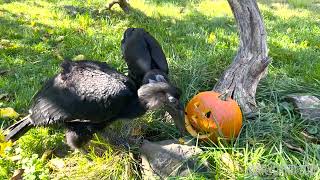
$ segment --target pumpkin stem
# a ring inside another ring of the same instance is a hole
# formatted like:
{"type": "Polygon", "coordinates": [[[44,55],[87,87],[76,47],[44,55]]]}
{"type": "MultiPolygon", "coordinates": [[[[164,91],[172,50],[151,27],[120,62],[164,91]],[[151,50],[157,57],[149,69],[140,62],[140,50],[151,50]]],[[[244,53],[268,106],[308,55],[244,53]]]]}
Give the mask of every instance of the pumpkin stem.
{"type": "Polygon", "coordinates": [[[220,94],[218,97],[220,99],[224,101],[226,101],[228,97],[229,91],[230,90],[226,90],[225,92],[220,94]]]}

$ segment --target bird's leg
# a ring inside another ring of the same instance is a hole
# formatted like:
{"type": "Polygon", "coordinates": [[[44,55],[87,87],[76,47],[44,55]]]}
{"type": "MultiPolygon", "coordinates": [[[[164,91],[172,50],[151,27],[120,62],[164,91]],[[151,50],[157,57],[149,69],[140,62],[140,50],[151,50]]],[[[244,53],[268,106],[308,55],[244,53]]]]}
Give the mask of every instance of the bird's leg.
{"type": "Polygon", "coordinates": [[[91,128],[91,125],[87,123],[68,123],[67,125],[67,129],[65,133],[66,137],[67,144],[73,149],[77,149],[81,151],[82,152],[84,152],[83,146],[87,144],[92,138],[94,133],[95,133],[94,128],[91,128]]]}
{"type": "Polygon", "coordinates": [[[99,135],[104,139],[111,145],[117,147],[122,147],[128,150],[139,144],[142,138],[142,134],[135,123],[130,120],[126,119],[128,120],[123,120],[121,127],[111,125],[104,129],[104,131],[99,131],[99,135]]]}
{"type": "Polygon", "coordinates": [[[73,149],[77,149],[82,152],[83,152],[83,146],[87,144],[93,136],[93,132],[92,134],[90,133],[84,135],[83,133],[79,133],[79,132],[68,129],[65,134],[66,136],[66,140],[68,145],[73,149]]]}

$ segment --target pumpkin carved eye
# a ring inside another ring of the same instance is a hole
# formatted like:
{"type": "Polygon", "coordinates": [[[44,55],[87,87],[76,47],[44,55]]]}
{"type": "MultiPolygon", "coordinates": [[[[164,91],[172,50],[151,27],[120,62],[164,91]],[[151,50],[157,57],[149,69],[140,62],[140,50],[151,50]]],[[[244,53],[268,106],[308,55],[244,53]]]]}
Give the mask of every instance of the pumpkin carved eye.
{"type": "Polygon", "coordinates": [[[208,118],[210,118],[211,114],[211,111],[207,111],[209,112],[205,113],[205,116],[208,118]]]}

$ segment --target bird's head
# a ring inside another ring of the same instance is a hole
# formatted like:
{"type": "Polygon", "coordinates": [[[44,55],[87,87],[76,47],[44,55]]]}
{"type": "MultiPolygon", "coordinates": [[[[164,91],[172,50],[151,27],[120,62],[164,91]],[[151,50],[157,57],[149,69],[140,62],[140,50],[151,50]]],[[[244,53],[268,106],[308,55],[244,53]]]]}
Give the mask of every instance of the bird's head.
{"type": "Polygon", "coordinates": [[[123,35],[123,37],[121,41],[121,45],[122,53],[126,52],[125,51],[125,46],[124,48],[126,41],[130,41],[130,39],[134,38],[138,38],[142,39],[143,38],[143,34],[144,30],[143,28],[130,28],[126,29],[123,35]]]}
{"type": "Polygon", "coordinates": [[[136,29],[134,28],[129,28],[127,29],[126,29],[123,36],[123,40],[124,40],[132,34],[132,32],[136,29]]]}
{"type": "Polygon", "coordinates": [[[147,109],[151,110],[159,108],[164,107],[167,112],[171,115],[174,121],[176,126],[180,131],[181,133],[185,133],[184,112],[184,107],[180,101],[181,90],[169,83],[167,76],[163,72],[156,70],[148,72],[145,76],[143,80],[143,84],[138,90],[138,95],[141,102],[145,105],[147,109]]]}

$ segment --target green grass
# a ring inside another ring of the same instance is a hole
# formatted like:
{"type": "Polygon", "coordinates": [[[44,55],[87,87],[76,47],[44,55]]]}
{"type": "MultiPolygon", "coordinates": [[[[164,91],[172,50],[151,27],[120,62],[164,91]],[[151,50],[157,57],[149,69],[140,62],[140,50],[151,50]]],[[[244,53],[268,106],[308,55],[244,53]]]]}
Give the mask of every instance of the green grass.
{"type": "MultiPolygon", "coordinates": [[[[0,94],[9,93],[10,101],[0,100],[1,107],[13,107],[20,113],[27,113],[31,98],[48,78],[59,71],[59,64],[63,58],[73,58],[83,54],[84,58],[99,60],[109,63],[120,71],[126,73],[126,65],[121,58],[120,43],[124,30],[129,27],[143,27],[156,37],[162,46],[169,62],[171,79],[184,91],[182,99],[185,103],[198,92],[212,89],[218,78],[231,62],[237,50],[238,44],[237,28],[227,2],[222,0],[189,1],[177,0],[133,0],[129,2],[134,9],[130,14],[123,13],[117,6],[113,12],[97,13],[107,3],[101,0],[93,1],[55,1],[22,1],[0,0],[0,70],[8,70],[7,74],[0,76],[0,94]],[[80,9],[78,14],[68,14],[65,5],[73,5],[80,9]],[[215,39],[209,38],[210,34],[215,35],[215,39]]],[[[301,132],[312,127],[317,127],[319,139],[320,123],[312,123],[304,120],[294,113],[292,107],[283,101],[285,95],[291,93],[306,93],[320,96],[320,30],[319,21],[320,17],[319,2],[303,1],[264,1],[260,1],[259,7],[262,12],[268,35],[269,56],[273,58],[268,75],[261,83],[257,91],[257,102],[259,106],[259,114],[255,120],[245,120],[240,136],[233,145],[200,145],[205,151],[200,157],[209,161],[212,169],[211,176],[217,179],[236,178],[320,179],[320,168],[312,174],[302,170],[304,166],[318,167],[320,163],[320,146],[307,141],[301,136],[301,132]],[[302,148],[304,153],[294,151],[288,148],[285,143],[302,148]],[[295,171],[285,170],[292,165],[299,168],[295,171]]],[[[136,169],[138,165],[133,159],[130,152],[112,146],[97,137],[92,143],[101,146],[102,153],[97,153],[97,148],[93,149],[86,155],[75,152],[66,153],[59,162],[64,168],[57,168],[52,160],[41,158],[46,151],[63,149],[63,131],[47,128],[38,128],[30,131],[24,136],[9,150],[6,157],[0,157],[0,179],[6,179],[11,177],[15,169],[25,168],[24,179],[72,179],[119,179],[123,178],[132,179],[141,177],[136,169]]],[[[160,129],[160,135],[152,138],[156,140],[176,137],[177,132],[172,124],[161,122],[162,116],[151,112],[134,123],[145,124],[152,129],[160,129]]],[[[13,121],[2,120],[2,125],[7,125],[13,121]]],[[[202,174],[194,174],[188,179],[195,179],[202,174]]]]}

